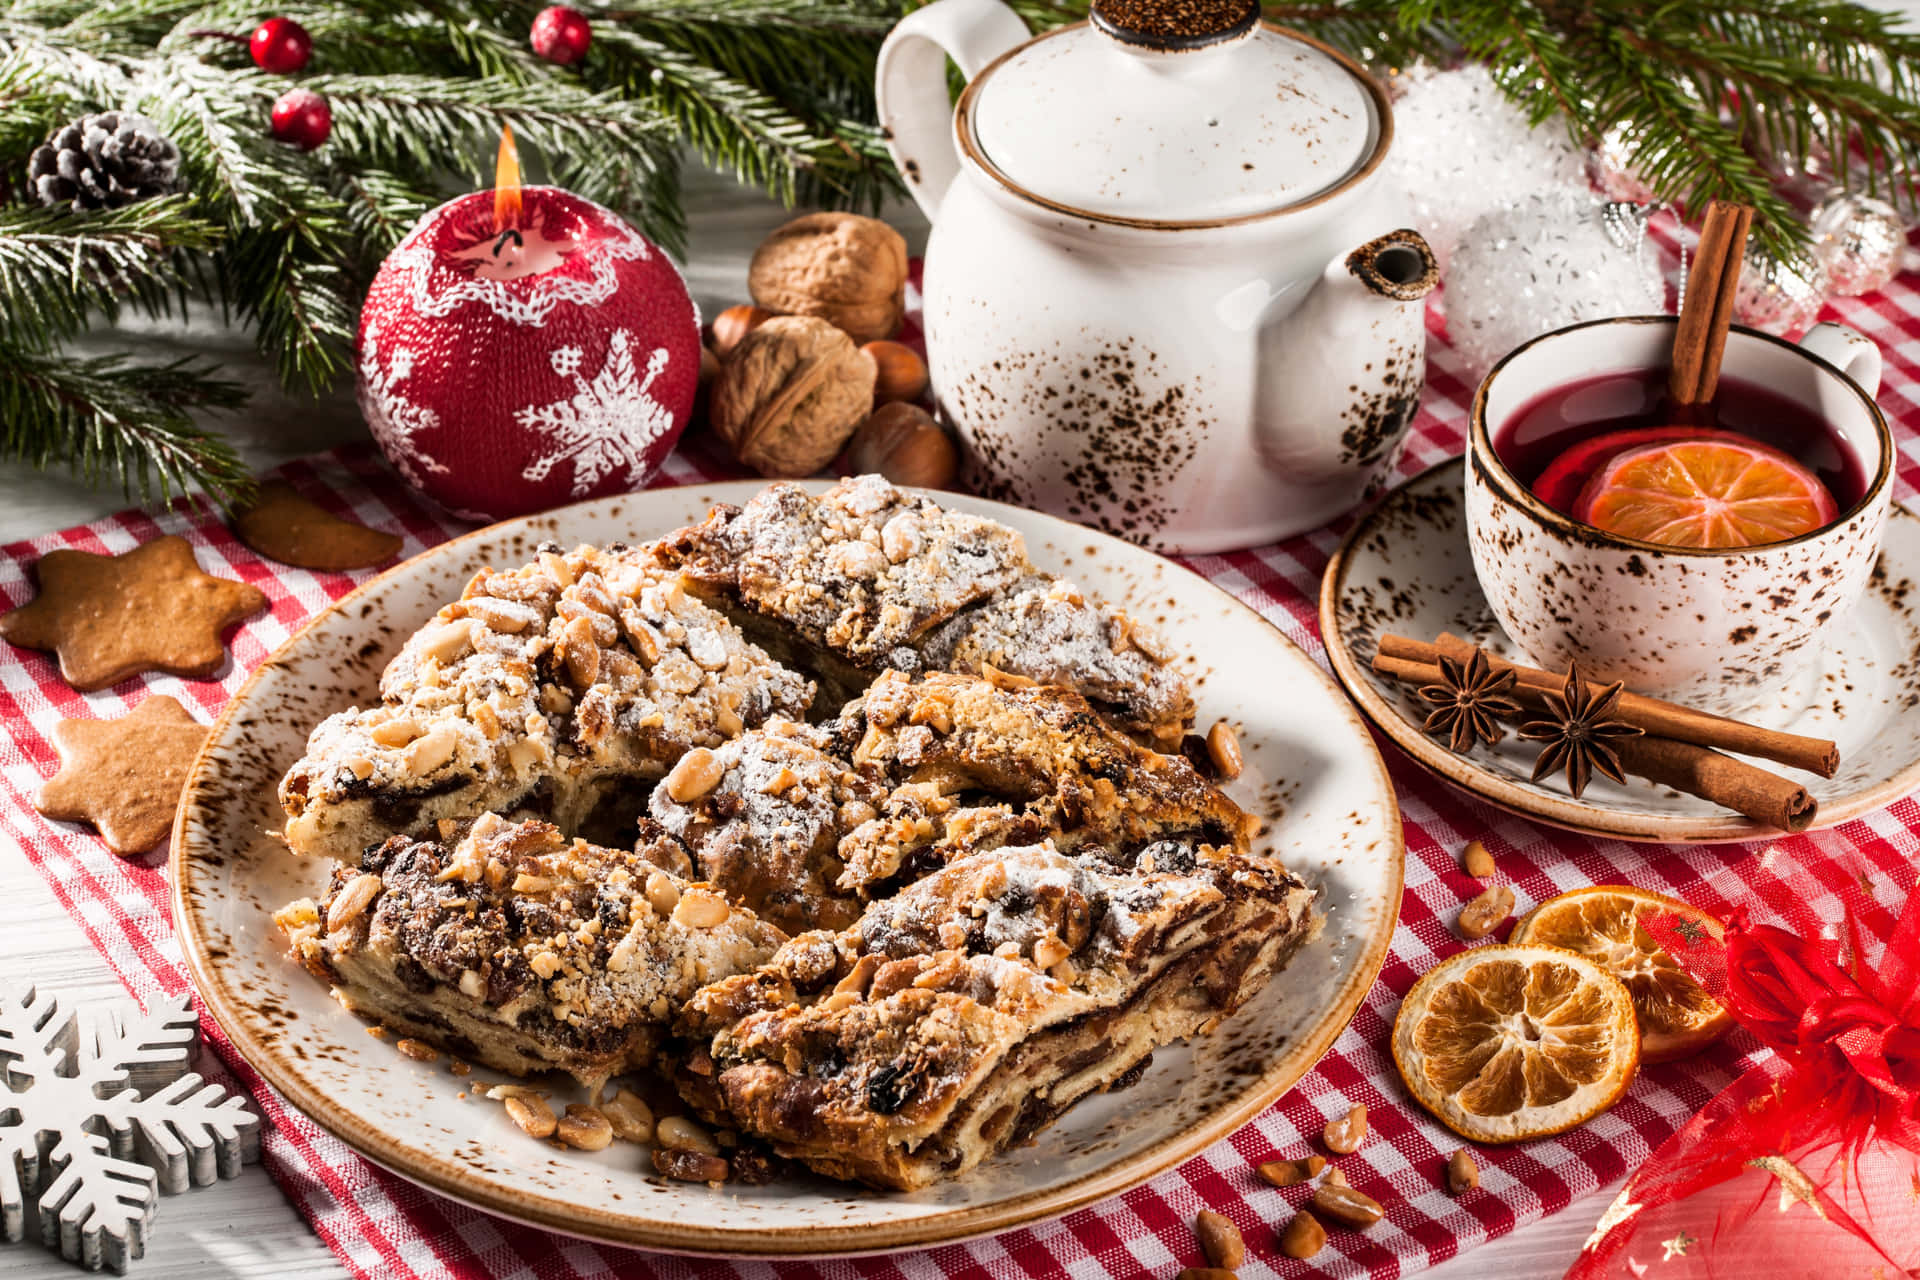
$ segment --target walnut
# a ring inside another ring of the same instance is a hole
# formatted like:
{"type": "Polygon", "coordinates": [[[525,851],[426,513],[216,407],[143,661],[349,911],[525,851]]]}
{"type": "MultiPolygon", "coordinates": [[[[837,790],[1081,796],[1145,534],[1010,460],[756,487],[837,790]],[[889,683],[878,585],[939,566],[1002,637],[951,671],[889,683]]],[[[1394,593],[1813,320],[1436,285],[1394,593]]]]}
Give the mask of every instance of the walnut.
{"type": "Polygon", "coordinates": [[[871,407],[876,373],[874,361],[843,332],[823,320],[798,315],[770,319],[746,335],[727,357],[712,388],[710,419],[712,427],[740,462],[771,478],[808,476],[826,466],[839,452],[871,407]]]}
{"type": "Polygon", "coordinates": [[[777,313],[820,317],[839,327],[859,343],[892,337],[902,320],[908,251],[903,236],[882,221],[853,214],[825,212],[800,217],[775,230],[756,250],[749,269],[749,289],[756,304],[777,313]]]}

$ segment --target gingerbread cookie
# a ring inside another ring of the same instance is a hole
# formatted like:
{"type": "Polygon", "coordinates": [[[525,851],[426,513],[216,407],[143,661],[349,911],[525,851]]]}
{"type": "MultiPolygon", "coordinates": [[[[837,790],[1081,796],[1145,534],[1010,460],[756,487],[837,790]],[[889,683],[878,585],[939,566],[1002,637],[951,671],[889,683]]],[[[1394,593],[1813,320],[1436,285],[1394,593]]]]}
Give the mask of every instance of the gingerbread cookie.
{"type": "Polygon", "coordinates": [[[401,537],[337,517],[305,497],[284,481],[262,484],[255,499],[237,514],[233,526],[242,543],[268,558],[297,567],[319,571],[341,571],[373,567],[392,559],[402,547],[401,537]]]}
{"type": "Polygon", "coordinates": [[[126,716],[111,720],[63,719],[55,727],[52,738],[61,760],[60,770],[43,784],[34,801],[35,809],[51,819],[92,823],[113,853],[128,855],[149,851],[169,834],[191,763],[210,732],[173,697],[156,694],[126,716]]]}
{"type": "Polygon", "coordinates": [[[135,674],[153,670],[200,679],[215,673],[227,655],[221,633],[230,625],[267,606],[267,597],[255,587],[202,572],[186,539],[168,535],[119,555],[100,555],[63,548],[48,553],[38,562],[39,593],[31,602],[0,616],[0,636],[15,645],[56,652],[62,677],[75,689],[86,691],[106,687],[135,674]]]}

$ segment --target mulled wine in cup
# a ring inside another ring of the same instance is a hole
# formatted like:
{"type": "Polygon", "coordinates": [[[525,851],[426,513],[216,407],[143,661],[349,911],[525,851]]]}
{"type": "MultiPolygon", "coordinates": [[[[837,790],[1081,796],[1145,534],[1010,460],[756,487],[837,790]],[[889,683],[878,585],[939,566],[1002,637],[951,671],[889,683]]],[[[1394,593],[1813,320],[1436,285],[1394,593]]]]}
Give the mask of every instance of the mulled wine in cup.
{"type": "Polygon", "coordinates": [[[1586,674],[1712,711],[1747,711],[1782,691],[1819,652],[1821,637],[1844,625],[1876,562],[1891,497],[1893,448],[1886,422],[1874,402],[1882,360],[1872,341],[1839,325],[1818,325],[1798,345],[1740,326],[1729,332],[1713,402],[1683,412],[1665,401],[1675,322],[1673,317],[1631,317],[1576,325],[1536,339],[1508,355],[1482,380],[1471,409],[1465,505],[1472,560],[1491,609],[1515,645],[1536,665],[1558,670],[1576,660],[1586,674]]]}

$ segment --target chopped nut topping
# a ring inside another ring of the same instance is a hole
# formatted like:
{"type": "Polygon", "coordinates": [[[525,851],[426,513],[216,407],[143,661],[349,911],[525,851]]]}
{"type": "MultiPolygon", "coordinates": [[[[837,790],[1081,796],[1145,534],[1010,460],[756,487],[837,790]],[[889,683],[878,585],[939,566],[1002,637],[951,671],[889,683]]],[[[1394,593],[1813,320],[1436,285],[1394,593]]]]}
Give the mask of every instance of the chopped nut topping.
{"type": "Polygon", "coordinates": [[[591,1105],[575,1103],[566,1107],[564,1116],[557,1121],[555,1135],[559,1141],[568,1146],[587,1151],[597,1151],[607,1148],[614,1136],[609,1117],[591,1105]]]}
{"type": "Polygon", "coordinates": [[[548,1104],[540,1097],[530,1094],[513,1094],[505,1098],[504,1107],[516,1125],[524,1132],[537,1139],[550,1137],[556,1132],[557,1120],[548,1104]]]}

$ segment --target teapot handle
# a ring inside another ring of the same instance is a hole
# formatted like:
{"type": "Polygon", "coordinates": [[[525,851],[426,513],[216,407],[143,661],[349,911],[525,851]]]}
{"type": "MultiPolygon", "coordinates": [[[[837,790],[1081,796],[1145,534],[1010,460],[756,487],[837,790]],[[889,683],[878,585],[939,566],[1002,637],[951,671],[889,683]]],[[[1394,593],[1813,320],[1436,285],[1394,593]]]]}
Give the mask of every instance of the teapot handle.
{"type": "Polygon", "coordinates": [[[876,65],[876,95],[879,119],[886,133],[889,150],[911,193],[931,221],[937,220],[940,204],[960,167],[954,138],[953,107],[947,92],[946,61],[949,56],[969,80],[991,61],[1030,38],[1024,22],[1000,0],[937,0],[900,20],[883,43],[876,65]]]}

